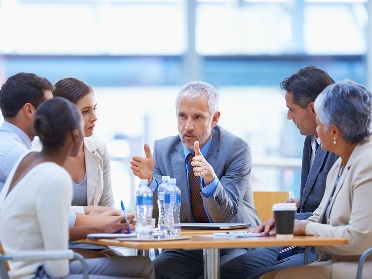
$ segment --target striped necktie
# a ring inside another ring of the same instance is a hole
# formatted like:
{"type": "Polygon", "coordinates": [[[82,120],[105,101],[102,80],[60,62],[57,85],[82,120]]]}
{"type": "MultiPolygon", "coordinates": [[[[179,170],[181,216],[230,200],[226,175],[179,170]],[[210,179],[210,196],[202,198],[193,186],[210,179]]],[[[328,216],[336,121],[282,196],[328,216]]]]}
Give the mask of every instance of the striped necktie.
{"type": "Polygon", "coordinates": [[[190,167],[188,176],[189,182],[190,193],[192,212],[195,222],[209,222],[204,210],[200,188],[200,178],[199,176],[195,176],[193,171],[192,168],[191,162],[194,155],[194,154],[190,153],[187,157],[187,161],[188,161],[190,167]]]}

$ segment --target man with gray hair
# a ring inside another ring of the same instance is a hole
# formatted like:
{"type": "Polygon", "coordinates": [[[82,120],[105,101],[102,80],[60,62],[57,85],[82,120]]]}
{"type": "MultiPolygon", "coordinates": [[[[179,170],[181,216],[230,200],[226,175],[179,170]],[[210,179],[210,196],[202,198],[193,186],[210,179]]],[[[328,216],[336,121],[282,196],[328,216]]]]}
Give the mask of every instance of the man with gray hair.
{"type": "MultiPolygon", "coordinates": [[[[131,161],[131,168],[135,176],[149,181],[149,187],[154,191],[154,215],[157,215],[158,210],[156,202],[157,198],[157,188],[161,181],[162,176],[168,176],[176,178],[177,184],[181,191],[181,205],[180,216],[181,222],[225,223],[230,222],[240,222],[249,223],[253,226],[259,225],[259,219],[256,212],[253,201],[252,187],[250,182],[251,164],[251,155],[249,146],[244,140],[229,132],[217,124],[220,116],[218,109],[218,92],[212,85],[199,81],[194,81],[182,87],[176,99],[176,110],[179,135],[168,137],[154,142],[154,155],[146,143],[144,147],[146,157],[134,156],[131,161]],[[196,182],[191,176],[197,177],[196,182]]],[[[197,278],[203,275],[203,254],[201,250],[176,251],[172,250],[164,250],[154,261],[157,278],[197,278]]],[[[221,264],[247,251],[247,249],[221,249],[220,256],[221,264]]]]}

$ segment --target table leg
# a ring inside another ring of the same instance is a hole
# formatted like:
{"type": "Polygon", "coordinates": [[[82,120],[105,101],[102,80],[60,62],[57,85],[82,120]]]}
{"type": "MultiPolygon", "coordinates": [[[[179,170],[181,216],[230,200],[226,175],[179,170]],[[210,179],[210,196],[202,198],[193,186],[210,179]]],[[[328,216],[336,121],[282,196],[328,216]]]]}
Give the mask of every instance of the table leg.
{"type": "Polygon", "coordinates": [[[145,249],[144,250],[138,249],[137,251],[137,255],[140,256],[142,256],[150,258],[150,251],[145,249]]]}
{"type": "Polygon", "coordinates": [[[203,249],[204,267],[204,279],[218,279],[220,278],[220,274],[219,265],[220,264],[219,249],[217,248],[209,248],[207,249],[203,249]]]}

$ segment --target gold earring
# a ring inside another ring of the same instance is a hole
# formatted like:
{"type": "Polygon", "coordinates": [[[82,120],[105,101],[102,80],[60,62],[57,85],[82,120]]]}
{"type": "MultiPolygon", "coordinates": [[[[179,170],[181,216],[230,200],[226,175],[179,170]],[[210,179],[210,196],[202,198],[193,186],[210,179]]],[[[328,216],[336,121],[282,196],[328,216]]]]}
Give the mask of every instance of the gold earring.
{"type": "Polygon", "coordinates": [[[333,144],[336,145],[336,140],[334,136],[333,140],[333,144]]]}

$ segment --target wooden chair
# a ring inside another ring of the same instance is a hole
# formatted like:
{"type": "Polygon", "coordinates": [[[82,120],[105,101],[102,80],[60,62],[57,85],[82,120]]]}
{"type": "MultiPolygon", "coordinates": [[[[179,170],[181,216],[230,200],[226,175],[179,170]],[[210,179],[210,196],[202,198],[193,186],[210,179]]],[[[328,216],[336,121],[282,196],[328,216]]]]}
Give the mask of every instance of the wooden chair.
{"type": "Polygon", "coordinates": [[[88,266],[84,258],[79,254],[75,253],[71,250],[41,251],[30,251],[18,252],[14,254],[10,255],[5,253],[0,241],[0,279],[9,279],[9,275],[8,273],[10,269],[9,265],[7,261],[39,261],[54,260],[69,259],[69,260],[73,259],[78,260],[82,263],[84,279],[88,279],[89,277],[88,270],[88,266]]]}
{"type": "Polygon", "coordinates": [[[256,209],[258,215],[262,223],[269,219],[273,217],[272,206],[275,203],[282,203],[286,202],[289,197],[289,192],[287,191],[253,191],[254,202],[256,209]]]}

